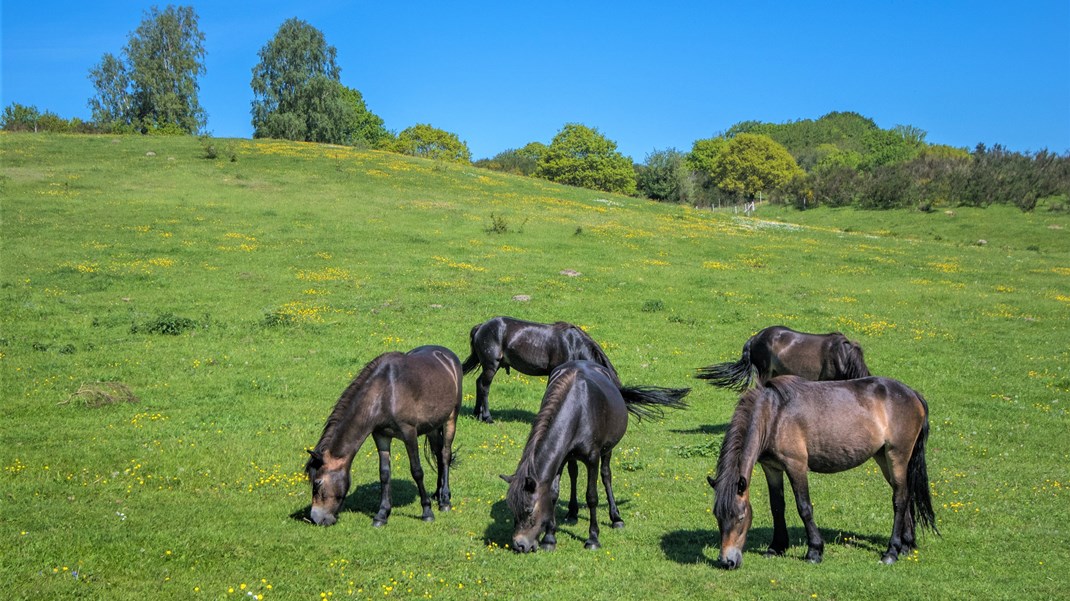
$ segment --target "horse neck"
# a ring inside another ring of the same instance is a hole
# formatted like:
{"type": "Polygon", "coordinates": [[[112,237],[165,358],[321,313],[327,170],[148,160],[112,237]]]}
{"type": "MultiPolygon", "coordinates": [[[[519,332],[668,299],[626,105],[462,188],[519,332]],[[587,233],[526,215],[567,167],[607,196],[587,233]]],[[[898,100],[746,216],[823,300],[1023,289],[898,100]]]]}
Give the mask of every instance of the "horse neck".
{"type": "MultiPolygon", "coordinates": [[[[551,479],[556,476],[572,448],[573,438],[569,431],[575,430],[571,426],[575,416],[561,411],[565,394],[562,387],[559,394],[555,394],[552,399],[544,403],[533,424],[531,433],[521,459],[521,465],[526,467],[528,473],[541,482],[551,479]]],[[[551,389],[556,388],[551,382],[551,389]]]]}
{"type": "Polygon", "coordinates": [[[779,401],[779,393],[770,388],[757,388],[748,391],[739,404],[726,434],[725,446],[734,457],[729,457],[727,468],[736,467],[738,474],[748,480],[759,457],[766,448],[771,435],[775,412],[779,401]]]}

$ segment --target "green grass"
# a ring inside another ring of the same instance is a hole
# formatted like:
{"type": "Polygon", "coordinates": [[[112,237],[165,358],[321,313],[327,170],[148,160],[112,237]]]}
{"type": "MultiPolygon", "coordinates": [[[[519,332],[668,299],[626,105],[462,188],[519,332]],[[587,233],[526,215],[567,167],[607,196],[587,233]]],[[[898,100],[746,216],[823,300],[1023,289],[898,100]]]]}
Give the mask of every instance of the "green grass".
{"type": "Polygon", "coordinates": [[[390,154],[291,143],[234,141],[238,161],[206,160],[195,138],[0,135],[2,211],[0,278],[1,467],[0,582],[8,598],[312,599],[626,598],[947,599],[1060,598],[1070,569],[1070,450],[1070,220],[1066,215],[1024,214],[1001,207],[933,214],[760,208],[755,218],[658,204],[390,154]],[[387,528],[369,526],[378,501],[377,467],[370,443],[354,461],[354,489],[336,527],[317,529],[299,520],[311,497],[301,468],[340,392],[367,361],[384,351],[441,343],[465,358],[470,326],[497,314],[581,324],[605,347],[627,384],[694,385],[690,409],[659,422],[632,424],[614,459],[615,486],[626,528],[610,530],[602,502],[602,551],[584,551],[587,521],[561,528],[558,551],[519,557],[504,549],[512,532],[500,473],[513,473],[545,380],[501,373],[491,390],[492,426],[471,419],[474,378],[465,379],[465,415],[457,427],[461,461],[453,472],[454,511],[423,524],[401,445],[395,444],[395,510],[387,528]],[[696,367],[737,358],[748,335],[777,323],[815,332],[840,330],[862,343],[872,371],[902,380],[925,394],[932,410],[929,467],[941,536],[922,536],[919,553],[890,568],[877,564],[891,528],[890,491],[873,462],[847,473],[812,477],[815,517],[828,541],[823,565],[801,562],[806,540],[797,513],[787,512],[792,546],[784,559],[759,557],[772,534],[764,484],[754,487],[755,519],[743,569],[728,573],[713,567],[719,543],[707,483],[734,397],[690,378],[696,367]]]}

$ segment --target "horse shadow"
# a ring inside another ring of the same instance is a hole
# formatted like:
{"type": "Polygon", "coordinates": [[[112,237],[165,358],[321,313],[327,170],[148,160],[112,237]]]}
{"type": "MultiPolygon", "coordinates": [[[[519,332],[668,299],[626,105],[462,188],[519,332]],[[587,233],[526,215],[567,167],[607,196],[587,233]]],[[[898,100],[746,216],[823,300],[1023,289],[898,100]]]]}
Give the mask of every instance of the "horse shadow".
{"type": "MultiPolygon", "coordinates": [[[[491,523],[484,529],[483,542],[485,546],[496,545],[504,549],[511,544],[514,528],[513,515],[505,500],[499,500],[491,506],[491,523]]],[[[576,520],[567,521],[563,518],[567,512],[567,497],[560,498],[556,508],[557,524],[556,534],[560,544],[562,538],[566,537],[582,544],[586,542],[588,534],[589,514],[581,493],[579,513],[576,520]]],[[[608,517],[608,507],[602,498],[598,507],[601,527],[603,531],[609,526],[608,517]]],[[[618,508],[626,507],[628,500],[618,500],[618,508]]]]}
{"type": "Polygon", "coordinates": [[[690,429],[674,429],[669,431],[678,434],[698,434],[712,436],[725,434],[730,424],[729,423],[715,425],[711,424],[706,424],[690,429]]]}
{"type": "MultiPolygon", "coordinates": [[[[717,557],[719,553],[720,537],[718,530],[697,529],[695,530],[676,530],[663,535],[660,544],[666,558],[679,564],[688,565],[702,564],[720,568],[717,557]]],[[[884,552],[888,539],[879,535],[865,535],[849,531],[820,529],[827,548],[832,545],[851,547],[871,551],[876,555],[884,552]]],[[[756,556],[761,557],[772,542],[773,527],[760,527],[750,529],[744,556],[756,556]]],[[[790,546],[785,557],[803,559],[807,543],[805,528],[800,526],[788,528],[790,546]]]]}
{"type": "MultiPolygon", "coordinates": [[[[513,422],[529,424],[533,423],[536,416],[534,412],[528,410],[504,408],[500,409],[496,408],[492,410],[492,416],[494,421],[513,422]]],[[[478,421],[472,416],[474,409],[472,406],[463,406],[461,414],[475,421],[478,421]]]]}
{"type": "MultiPolygon", "coordinates": [[[[345,513],[356,513],[363,514],[370,520],[378,513],[381,497],[381,487],[379,482],[370,482],[358,486],[349,492],[339,510],[339,519],[345,513]]],[[[416,519],[421,519],[423,509],[418,507],[415,513],[410,516],[405,510],[410,505],[417,502],[419,497],[418,490],[414,482],[401,479],[391,481],[392,520],[398,516],[416,519]]],[[[293,512],[289,515],[290,519],[311,523],[310,504],[293,512]]]]}

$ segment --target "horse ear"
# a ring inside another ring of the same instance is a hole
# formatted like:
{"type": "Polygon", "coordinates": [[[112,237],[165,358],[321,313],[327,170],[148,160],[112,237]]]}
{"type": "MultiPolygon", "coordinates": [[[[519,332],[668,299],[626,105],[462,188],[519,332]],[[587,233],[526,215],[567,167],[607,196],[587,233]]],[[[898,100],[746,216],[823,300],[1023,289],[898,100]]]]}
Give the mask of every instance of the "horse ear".
{"type": "Polygon", "coordinates": [[[525,492],[530,493],[534,493],[537,487],[537,484],[535,480],[529,476],[525,478],[524,484],[524,488],[525,492]]]}
{"type": "Polygon", "coordinates": [[[499,474],[499,477],[506,482],[511,484],[515,476],[514,475],[510,475],[508,476],[503,474],[499,474]]]}
{"type": "Polygon", "coordinates": [[[746,478],[741,476],[737,484],[737,494],[742,495],[746,492],[748,485],[746,478]]]}
{"type": "Polygon", "coordinates": [[[714,477],[707,475],[707,481],[708,483],[712,488],[716,488],[716,484],[717,480],[714,477]]]}

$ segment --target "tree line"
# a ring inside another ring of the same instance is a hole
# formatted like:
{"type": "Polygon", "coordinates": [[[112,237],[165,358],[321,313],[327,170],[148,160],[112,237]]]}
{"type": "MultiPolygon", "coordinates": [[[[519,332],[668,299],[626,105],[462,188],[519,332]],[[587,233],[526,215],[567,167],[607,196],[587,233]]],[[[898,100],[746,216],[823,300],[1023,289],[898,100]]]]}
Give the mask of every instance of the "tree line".
{"type": "MultiPolygon", "coordinates": [[[[549,143],[534,142],[475,162],[475,166],[598,190],[699,206],[722,206],[764,199],[805,209],[823,205],[930,210],[938,206],[1010,203],[1031,211],[1044,199],[1049,208],[1066,209],[1070,191],[1070,155],[1041,151],[1034,153],[1013,152],[999,145],[968,150],[926,143],[926,132],[907,124],[884,130],[858,113],[832,112],[820,118],[778,124],[744,121],[713,137],[696,140],[688,152],[671,149],[651,152],[640,165],[618,152],[616,143],[594,128],[577,123],[565,124],[549,143]]],[[[456,134],[422,123],[398,132],[387,130],[382,119],[368,108],[360,91],[341,84],[337,53],[319,30],[298,18],[287,19],[259,52],[250,83],[254,98],[250,109],[254,137],[350,145],[446,161],[472,163],[469,148],[456,134]]],[[[86,133],[194,134],[205,128],[208,116],[198,101],[199,77],[204,74],[205,40],[192,7],[150,8],[119,54],[106,53],[88,72],[95,92],[88,102],[93,120],[68,119],[13,102],[0,116],[1,129],[86,133]]]]}

